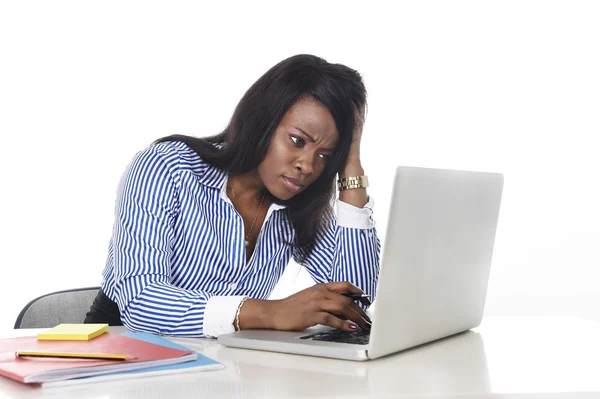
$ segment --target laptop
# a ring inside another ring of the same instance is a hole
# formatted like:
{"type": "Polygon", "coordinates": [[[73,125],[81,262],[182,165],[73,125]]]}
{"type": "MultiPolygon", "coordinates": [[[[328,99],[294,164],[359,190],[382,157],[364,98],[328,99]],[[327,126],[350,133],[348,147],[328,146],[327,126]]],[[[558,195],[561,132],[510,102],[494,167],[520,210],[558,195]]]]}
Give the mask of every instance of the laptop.
{"type": "Polygon", "coordinates": [[[220,335],[218,341],[223,346],[361,361],[377,358],[463,332],[479,325],[483,315],[504,179],[502,174],[494,173],[410,167],[400,166],[396,170],[375,300],[368,313],[372,320],[371,331],[346,332],[323,326],[315,326],[303,331],[246,330],[220,335]]]}

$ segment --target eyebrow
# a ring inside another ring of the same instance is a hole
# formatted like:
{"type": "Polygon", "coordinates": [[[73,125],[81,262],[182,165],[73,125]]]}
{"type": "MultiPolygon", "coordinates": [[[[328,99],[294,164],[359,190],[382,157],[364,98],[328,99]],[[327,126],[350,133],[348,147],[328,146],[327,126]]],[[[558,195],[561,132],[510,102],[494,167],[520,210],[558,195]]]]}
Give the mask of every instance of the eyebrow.
{"type": "MultiPolygon", "coordinates": [[[[306,136],[308,137],[311,142],[315,143],[316,141],[314,137],[302,129],[296,126],[294,126],[292,127],[298,130],[306,136]]],[[[333,152],[333,149],[329,148],[324,148],[324,150],[329,152],[333,152]]]]}

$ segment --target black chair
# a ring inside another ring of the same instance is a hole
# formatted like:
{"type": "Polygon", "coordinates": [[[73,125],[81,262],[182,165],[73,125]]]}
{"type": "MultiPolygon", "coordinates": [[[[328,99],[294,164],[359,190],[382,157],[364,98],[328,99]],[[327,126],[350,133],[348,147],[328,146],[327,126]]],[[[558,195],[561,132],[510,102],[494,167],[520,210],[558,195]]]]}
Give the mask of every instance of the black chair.
{"type": "Polygon", "coordinates": [[[29,302],[19,314],[14,327],[15,329],[28,328],[48,328],[53,327],[61,323],[83,323],[86,316],[100,287],[88,287],[61,291],[50,293],[39,297],[29,302]]]}

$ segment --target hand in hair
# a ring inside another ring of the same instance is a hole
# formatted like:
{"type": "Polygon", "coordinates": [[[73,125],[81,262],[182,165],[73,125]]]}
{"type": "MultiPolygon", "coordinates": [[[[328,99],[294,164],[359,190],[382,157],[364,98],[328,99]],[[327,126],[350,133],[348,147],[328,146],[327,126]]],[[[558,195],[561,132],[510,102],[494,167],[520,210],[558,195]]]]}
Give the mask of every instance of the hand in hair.
{"type": "MultiPolygon", "coordinates": [[[[361,176],[365,174],[360,158],[360,143],[363,131],[363,127],[365,119],[365,107],[364,104],[359,107],[355,107],[355,128],[353,134],[353,139],[346,163],[342,170],[339,173],[339,178],[355,176],[361,176]]],[[[346,190],[340,192],[339,198],[340,200],[356,207],[361,208],[369,201],[365,187],[360,189],[346,190]]]]}
{"type": "MultiPolygon", "coordinates": [[[[264,300],[248,299],[244,304],[240,312],[240,329],[253,329],[257,328],[292,331],[299,331],[318,324],[329,326],[348,331],[357,331],[356,326],[366,330],[370,329],[371,323],[369,318],[361,307],[352,299],[343,295],[347,293],[364,294],[359,288],[348,282],[336,282],[315,285],[281,300],[264,300]]],[[[368,306],[371,302],[365,297],[359,301],[368,306]]]]}
{"type": "Polygon", "coordinates": [[[365,106],[363,105],[359,108],[355,107],[355,129],[354,129],[352,142],[348,158],[348,162],[354,162],[360,160],[360,144],[362,136],[365,119],[365,106]]]}

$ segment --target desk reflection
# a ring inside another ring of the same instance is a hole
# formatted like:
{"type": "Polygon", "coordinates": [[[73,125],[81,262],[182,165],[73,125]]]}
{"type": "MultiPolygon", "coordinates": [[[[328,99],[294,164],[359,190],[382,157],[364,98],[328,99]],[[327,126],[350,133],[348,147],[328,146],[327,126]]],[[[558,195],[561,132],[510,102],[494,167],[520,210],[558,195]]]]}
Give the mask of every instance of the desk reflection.
{"type": "MultiPolygon", "coordinates": [[[[395,395],[400,394],[441,394],[490,393],[491,386],[483,340],[479,333],[470,331],[427,344],[376,360],[364,362],[356,362],[222,347],[218,344],[204,345],[203,352],[224,363],[229,373],[223,373],[219,379],[219,387],[234,397],[261,396],[266,397],[304,397],[317,395],[321,397],[342,396],[350,397],[395,395]],[[232,386],[225,389],[224,383],[232,386]]],[[[209,395],[204,386],[196,393],[209,395]]],[[[211,379],[218,378],[214,374],[211,379]]]]}

